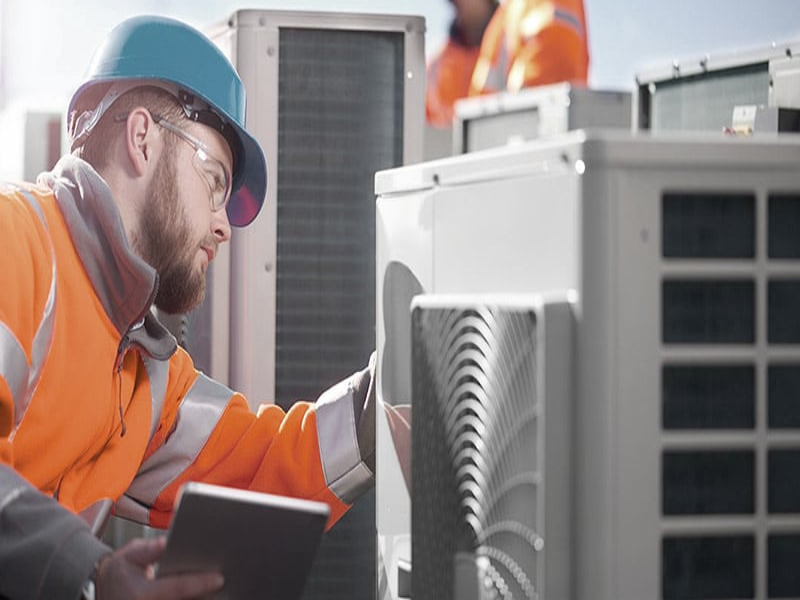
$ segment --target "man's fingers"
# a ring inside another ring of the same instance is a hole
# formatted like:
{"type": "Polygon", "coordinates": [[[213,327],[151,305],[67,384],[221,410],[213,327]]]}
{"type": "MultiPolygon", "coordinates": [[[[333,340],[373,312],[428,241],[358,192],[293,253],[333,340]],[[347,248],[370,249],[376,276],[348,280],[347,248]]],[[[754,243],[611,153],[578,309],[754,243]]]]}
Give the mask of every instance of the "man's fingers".
{"type": "Polygon", "coordinates": [[[159,538],[143,539],[135,539],[130,542],[121,548],[119,552],[124,555],[126,559],[144,569],[151,564],[157,562],[163,552],[166,542],[164,536],[159,538]]]}
{"type": "Polygon", "coordinates": [[[221,574],[215,573],[194,573],[196,574],[177,575],[160,578],[151,583],[149,588],[153,593],[153,598],[168,598],[172,599],[179,598],[190,598],[203,597],[220,589],[224,584],[224,580],[221,574]]]}

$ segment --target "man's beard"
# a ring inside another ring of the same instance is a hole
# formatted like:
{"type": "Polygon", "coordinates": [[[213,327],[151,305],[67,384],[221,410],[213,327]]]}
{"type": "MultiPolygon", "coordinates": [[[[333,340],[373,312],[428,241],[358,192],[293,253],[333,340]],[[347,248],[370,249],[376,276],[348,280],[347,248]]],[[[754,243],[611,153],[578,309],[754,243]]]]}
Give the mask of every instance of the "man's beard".
{"type": "Polygon", "coordinates": [[[134,244],[143,259],[155,269],[159,276],[159,286],[154,304],[168,314],[186,313],[200,305],[204,297],[206,284],[206,274],[194,267],[195,256],[200,247],[199,241],[195,241],[190,224],[179,201],[176,179],[176,152],[170,148],[157,166],[156,172],[147,192],[147,203],[141,216],[140,225],[134,244]]]}

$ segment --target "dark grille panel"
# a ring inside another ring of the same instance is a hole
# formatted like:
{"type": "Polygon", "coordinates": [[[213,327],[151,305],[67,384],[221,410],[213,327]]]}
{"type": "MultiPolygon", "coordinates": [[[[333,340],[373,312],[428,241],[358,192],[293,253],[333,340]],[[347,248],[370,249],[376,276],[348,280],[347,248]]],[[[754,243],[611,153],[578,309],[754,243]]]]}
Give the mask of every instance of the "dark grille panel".
{"type": "Polygon", "coordinates": [[[375,344],[374,171],[402,164],[404,76],[404,33],[316,29],[285,28],[280,31],[279,96],[278,219],[276,325],[276,401],[285,407],[298,398],[312,399],[344,375],[364,365],[375,344]]]}
{"type": "Polygon", "coordinates": [[[775,344],[796,344],[800,343],[800,297],[800,279],[773,279],[768,282],[768,342],[775,344]]]}
{"type": "Polygon", "coordinates": [[[414,426],[412,430],[412,598],[446,600],[479,595],[475,587],[482,581],[482,597],[493,597],[504,589],[515,598],[533,598],[536,591],[536,556],[543,543],[537,532],[537,505],[541,500],[537,454],[539,403],[536,393],[535,315],[527,311],[503,311],[491,309],[417,309],[412,314],[412,369],[414,426]]]}
{"type": "Polygon", "coordinates": [[[689,280],[665,279],[662,284],[662,340],[668,344],[689,343],[708,344],[754,343],[755,338],[755,286],[752,280],[689,280]]]}
{"type": "Polygon", "coordinates": [[[798,475],[800,471],[800,449],[782,449],[768,451],[768,512],[777,514],[800,513],[800,479],[798,475]]]}
{"type": "Polygon", "coordinates": [[[662,255],[668,258],[753,258],[755,254],[755,198],[753,194],[673,192],[664,194],[662,200],[662,255]]]}
{"type": "Polygon", "coordinates": [[[753,536],[685,537],[675,537],[667,536],[662,541],[662,594],[664,600],[677,600],[746,599],[753,598],[755,594],[755,542],[753,536]]]}
{"type": "Polygon", "coordinates": [[[670,347],[661,372],[661,427],[664,437],[661,454],[662,566],[662,599],[762,598],[764,588],[768,598],[800,597],[800,577],[796,576],[800,557],[800,531],[772,531],[773,524],[800,514],[800,445],[774,442],[774,435],[791,440],[792,430],[800,429],[800,364],[789,344],[800,344],[800,277],[792,260],[800,258],[800,194],[795,192],[737,193],[706,191],[699,193],[668,192],[661,195],[662,256],[669,265],[661,280],[663,344],[713,345],[748,344],[749,348],[718,348],[670,347]],[[751,276],[745,263],[731,266],[737,275],[701,277],[697,272],[711,272],[714,259],[767,260],[774,273],[757,266],[751,276]],[[756,516],[756,525],[733,525],[738,518],[756,516]],[[766,447],[745,442],[754,431],[756,441],[766,435],[766,447]],[[725,437],[739,438],[734,448],[726,448],[725,437]],[[767,544],[755,544],[756,536],[764,536],[767,544]],[[754,568],[763,563],[766,572],[754,568]]]}
{"type": "Polygon", "coordinates": [[[800,534],[773,534],[768,537],[768,598],[793,598],[800,597],[800,560],[800,534]]]}
{"type": "MultiPolygon", "coordinates": [[[[319,393],[348,374],[364,366],[375,344],[375,253],[374,172],[401,164],[403,159],[404,33],[326,29],[284,28],[280,30],[279,76],[276,313],[276,402],[287,408],[296,399],[316,399],[319,393]]],[[[304,594],[305,600],[373,597],[375,588],[375,495],[372,491],[361,498],[337,525],[325,535],[304,594]]]]}
{"type": "Polygon", "coordinates": [[[800,258],[800,221],[800,194],[773,194],[769,196],[768,213],[768,254],[770,258],[800,258]]]}
{"type": "Polygon", "coordinates": [[[693,364],[681,365],[665,365],[662,370],[662,425],[664,429],[752,429],[755,425],[755,368],[751,365],[726,365],[722,366],[693,364]]]}
{"type": "Polygon", "coordinates": [[[737,514],[753,514],[755,506],[755,492],[754,488],[755,474],[755,455],[752,450],[744,451],[664,451],[662,459],[662,509],[664,515],[737,514]]]}
{"type": "Polygon", "coordinates": [[[770,428],[800,428],[800,364],[775,364],[768,367],[768,423],[770,428]]]}

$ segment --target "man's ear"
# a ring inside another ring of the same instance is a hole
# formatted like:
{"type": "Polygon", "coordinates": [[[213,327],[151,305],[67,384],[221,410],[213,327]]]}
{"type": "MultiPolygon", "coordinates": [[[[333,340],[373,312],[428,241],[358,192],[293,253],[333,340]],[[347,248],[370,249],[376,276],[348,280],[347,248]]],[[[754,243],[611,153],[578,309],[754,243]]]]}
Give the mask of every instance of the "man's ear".
{"type": "Polygon", "coordinates": [[[127,153],[130,160],[130,168],[139,176],[143,176],[154,163],[154,149],[157,141],[155,132],[156,124],[148,110],[143,107],[137,107],[128,114],[125,126],[126,136],[125,140],[127,153]]]}

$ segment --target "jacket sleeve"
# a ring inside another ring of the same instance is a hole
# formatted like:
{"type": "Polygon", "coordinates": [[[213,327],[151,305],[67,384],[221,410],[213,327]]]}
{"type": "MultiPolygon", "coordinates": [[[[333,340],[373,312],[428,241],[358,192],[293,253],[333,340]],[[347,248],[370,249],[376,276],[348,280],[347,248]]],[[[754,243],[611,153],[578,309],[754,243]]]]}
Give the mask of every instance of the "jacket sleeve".
{"type": "Polygon", "coordinates": [[[173,358],[168,398],[173,397],[176,384],[182,401],[177,403],[166,402],[161,422],[140,470],[127,492],[115,507],[117,514],[160,528],[168,526],[176,496],[182,484],[188,481],[198,481],[327,502],[331,506],[330,528],[362,492],[371,487],[374,477],[374,353],[368,366],[329,389],[315,402],[297,402],[287,412],[275,404],[264,404],[254,413],[242,395],[195,371],[187,354],[180,348],[173,358]],[[191,369],[188,385],[180,383],[191,369]]]}
{"type": "Polygon", "coordinates": [[[62,507],[54,500],[40,493],[11,468],[0,464],[0,574],[0,596],[22,600],[27,599],[48,600],[54,598],[74,599],[79,597],[81,589],[99,558],[112,550],[96,538],[82,519],[62,507]]]}
{"type": "Polygon", "coordinates": [[[0,191],[0,251],[5,257],[0,282],[15,292],[0,295],[0,597],[23,599],[77,598],[96,561],[110,549],[95,538],[84,521],[58,504],[55,500],[41,493],[15,470],[15,459],[11,440],[36,383],[42,357],[39,350],[47,341],[48,312],[54,289],[51,251],[43,220],[34,212],[35,208],[18,193],[4,194],[0,191]]]}

